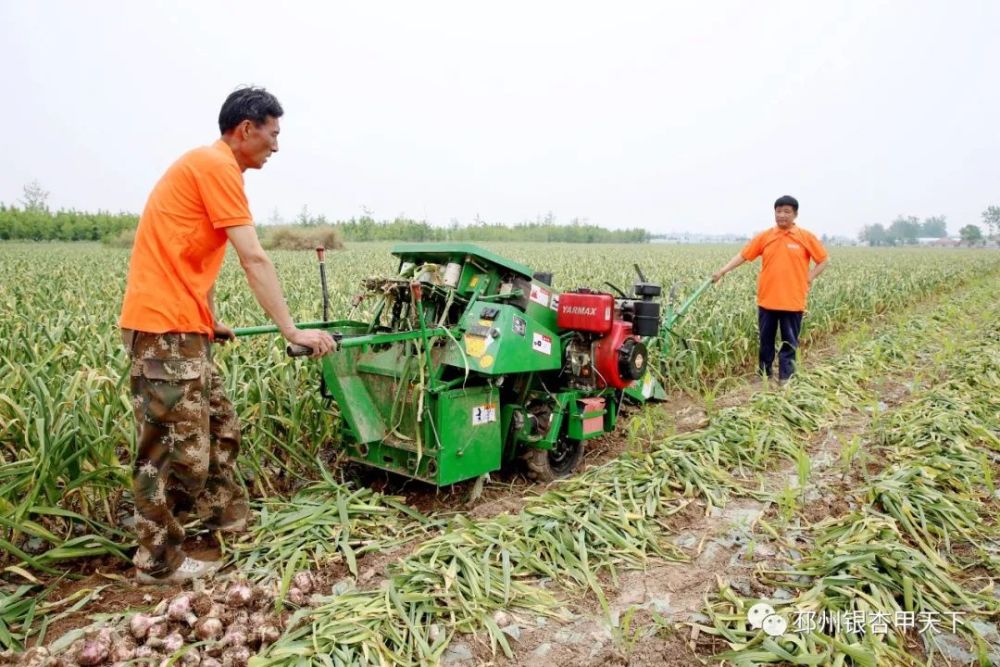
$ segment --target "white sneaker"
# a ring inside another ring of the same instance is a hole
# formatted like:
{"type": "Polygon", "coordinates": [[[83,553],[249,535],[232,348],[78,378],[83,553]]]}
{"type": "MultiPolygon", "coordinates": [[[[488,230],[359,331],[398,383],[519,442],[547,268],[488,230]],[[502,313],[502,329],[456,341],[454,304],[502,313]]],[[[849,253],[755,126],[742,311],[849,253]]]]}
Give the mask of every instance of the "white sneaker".
{"type": "Polygon", "coordinates": [[[221,566],[221,562],[204,561],[186,557],[180,566],[170,574],[163,577],[155,577],[143,571],[137,572],[137,583],[145,585],[170,584],[180,584],[214,574],[221,566]]]}

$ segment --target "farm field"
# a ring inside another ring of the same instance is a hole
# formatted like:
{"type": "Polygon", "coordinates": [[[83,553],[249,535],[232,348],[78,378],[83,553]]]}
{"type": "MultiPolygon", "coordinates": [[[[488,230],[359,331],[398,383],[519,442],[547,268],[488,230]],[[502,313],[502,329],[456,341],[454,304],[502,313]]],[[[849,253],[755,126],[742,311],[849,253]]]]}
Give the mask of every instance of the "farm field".
{"type": "MultiPolygon", "coordinates": [[[[286,358],[278,338],[249,338],[216,353],[244,431],[241,469],[259,517],[250,536],[226,543],[204,532],[192,539],[191,549],[221,553],[231,565],[209,588],[190,592],[129,587],[129,452],[134,442],[125,355],[115,325],[128,262],[127,251],[86,244],[0,244],[0,600],[0,645],[10,661],[44,663],[47,654],[79,657],[106,644],[123,652],[93,663],[172,659],[184,665],[359,664],[718,664],[997,664],[1000,652],[995,472],[1000,451],[1000,252],[975,250],[833,249],[830,269],[816,282],[804,325],[803,373],[782,390],[754,385],[746,379],[756,357],[755,267],[744,267],[709,289],[676,331],[684,341],[667,361],[670,401],[631,412],[615,436],[596,443],[581,474],[545,488],[512,470],[493,477],[474,501],[471,482],[441,491],[348,469],[337,461],[337,420],[318,395],[310,362],[286,358]],[[747,625],[748,610],[763,599],[789,626],[775,637],[747,625]],[[162,605],[180,597],[199,621],[162,605]],[[886,623],[884,633],[865,628],[873,617],[886,623]]],[[[637,262],[650,280],[687,293],[736,252],[736,247],[496,244],[488,249],[555,276],[555,288],[632,284],[637,262]]],[[[361,278],[396,270],[387,244],[355,244],[327,258],[332,314],[346,315],[361,278]]],[[[313,253],[284,251],[273,254],[296,320],[318,320],[321,295],[313,253]]],[[[236,262],[229,256],[216,292],[220,314],[231,327],[265,323],[236,262]]]]}

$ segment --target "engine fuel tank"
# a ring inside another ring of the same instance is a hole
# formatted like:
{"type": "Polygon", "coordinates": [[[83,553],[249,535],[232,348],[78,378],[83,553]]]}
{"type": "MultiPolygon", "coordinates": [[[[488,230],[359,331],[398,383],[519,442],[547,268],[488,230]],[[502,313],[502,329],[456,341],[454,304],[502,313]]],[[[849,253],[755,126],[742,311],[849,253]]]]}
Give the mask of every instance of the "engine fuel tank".
{"type": "Polygon", "coordinates": [[[614,312],[614,297],[610,294],[587,291],[582,291],[563,292],[559,297],[557,319],[557,325],[560,329],[605,334],[611,331],[614,312]]]}

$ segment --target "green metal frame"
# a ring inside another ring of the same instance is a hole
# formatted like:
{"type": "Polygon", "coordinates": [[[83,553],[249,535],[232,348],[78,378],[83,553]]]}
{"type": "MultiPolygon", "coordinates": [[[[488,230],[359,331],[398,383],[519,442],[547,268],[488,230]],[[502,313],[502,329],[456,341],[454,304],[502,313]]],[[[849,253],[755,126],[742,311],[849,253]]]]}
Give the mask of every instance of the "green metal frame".
{"type": "MultiPolygon", "coordinates": [[[[622,394],[614,390],[554,390],[563,360],[563,341],[556,326],[555,291],[532,278],[531,269],[468,243],[402,244],[391,248],[402,268],[411,262],[412,268],[389,282],[373,321],[338,320],[298,324],[300,328],[328,330],[338,338],[340,350],[319,360],[321,378],[341,415],[344,450],[352,460],[442,486],[494,471],[528,447],[550,451],[564,438],[582,442],[615,430],[622,394]],[[530,406],[541,404],[551,410],[551,419],[540,432],[531,432],[530,406]],[[439,283],[441,269],[454,262],[462,266],[453,287],[439,283]],[[604,397],[602,410],[587,410],[582,399],[604,397]],[[585,419],[601,419],[602,429],[584,429],[585,419]],[[431,276],[430,282],[414,283],[417,276],[431,276]]],[[[659,337],[646,340],[668,350],[670,331],[711,282],[704,283],[676,310],[669,304],[659,337]]],[[[624,393],[639,402],[666,396],[660,384],[649,375],[624,393]]],[[[237,328],[236,336],[276,334],[275,325],[237,328]]]]}
{"type": "MultiPolygon", "coordinates": [[[[522,264],[510,260],[470,243],[452,242],[435,242],[431,243],[401,243],[392,247],[391,253],[403,259],[416,258],[424,262],[434,262],[442,264],[452,261],[464,262],[467,257],[478,261],[482,265],[492,265],[510,270],[524,278],[531,279],[533,274],[530,268],[522,264]]],[[[489,268],[483,271],[488,272],[489,268]]]]}

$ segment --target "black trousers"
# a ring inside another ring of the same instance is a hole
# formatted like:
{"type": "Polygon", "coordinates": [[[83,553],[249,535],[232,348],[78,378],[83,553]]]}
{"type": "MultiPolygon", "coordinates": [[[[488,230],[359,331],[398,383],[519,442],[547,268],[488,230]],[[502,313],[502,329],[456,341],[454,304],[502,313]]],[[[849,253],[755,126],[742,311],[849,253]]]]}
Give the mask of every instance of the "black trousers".
{"type": "Polygon", "coordinates": [[[779,379],[785,380],[792,376],[795,364],[799,333],[801,328],[803,313],[799,311],[786,311],[774,310],[758,307],[759,343],[759,368],[761,373],[768,377],[772,377],[772,367],[775,355],[775,341],[776,333],[780,332],[782,342],[779,354],[779,379]]]}

